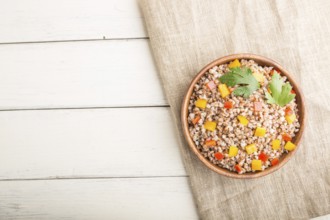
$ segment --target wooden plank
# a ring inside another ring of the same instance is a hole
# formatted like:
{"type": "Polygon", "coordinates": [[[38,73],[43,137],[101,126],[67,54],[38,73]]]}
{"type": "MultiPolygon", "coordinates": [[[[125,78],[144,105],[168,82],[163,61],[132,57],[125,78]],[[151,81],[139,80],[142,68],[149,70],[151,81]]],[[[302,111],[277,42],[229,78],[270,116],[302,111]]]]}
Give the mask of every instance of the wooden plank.
{"type": "MultiPolygon", "coordinates": [[[[75,219],[96,219],[100,220],[105,219],[115,219],[119,220],[124,219],[182,219],[193,220],[198,218],[191,193],[187,183],[188,179],[184,177],[173,177],[169,178],[134,178],[106,179],[64,180],[21,181],[0,181],[0,219],[30,220],[75,219]]],[[[330,214],[319,218],[315,218],[315,220],[326,220],[330,218],[330,214]]]]}
{"type": "Polygon", "coordinates": [[[186,175],[179,153],[179,149],[170,115],[169,108],[118,108],[114,109],[105,109],[22,111],[0,111],[0,144],[1,148],[0,159],[0,179],[68,178],[103,177],[129,177],[152,176],[182,176],[186,175]]]}
{"type": "Polygon", "coordinates": [[[0,43],[19,42],[47,41],[70,40],[95,39],[128,38],[138,38],[147,36],[144,26],[142,17],[136,0],[70,0],[72,1],[59,0],[55,1],[51,0],[45,0],[41,1],[37,0],[22,1],[18,0],[3,0],[0,9],[0,24],[1,30],[0,39],[0,43]]]}
{"type": "Polygon", "coordinates": [[[135,106],[167,105],[161,86],[160,80],[156,71],[149,48],[147,40],[134,40],[122,41],[75,42],[34,44],[0,45],[0,109],[10,109],[74,107],[96,107],[135,106]]]}
{"type": "Polygon", "coordinates": [[[0,181],[0,219],[21,219],[25,220],[54,219],[99,219],[167,219],[185,219],[189,220],[198,219],[191,194],[185,177],[179,178],[145,178],[81,180],[8,181],[0,181]]]}

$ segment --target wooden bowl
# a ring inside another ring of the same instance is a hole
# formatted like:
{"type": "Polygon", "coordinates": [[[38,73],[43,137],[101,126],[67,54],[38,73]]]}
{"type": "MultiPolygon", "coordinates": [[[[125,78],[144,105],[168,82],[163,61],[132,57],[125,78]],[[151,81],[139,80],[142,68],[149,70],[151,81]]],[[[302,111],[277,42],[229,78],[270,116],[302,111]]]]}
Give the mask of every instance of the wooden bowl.
{"type": "Polygon", "coordinates": [[[210,63],[203,68],[192,81],[186,94],[183,101],[181,112],[181,120],[185,137],[191,149],[204,164],[209,168],[219,174],[230,177],[234,178],[243,179],[255,178],[264,176],[273,172],[279,169],[285,165],[293,156],[299,148],[299,143],[301,139],[304,129],[305,125],[305,111],[304,100],[303,96],[299,87],[287,70],[284,69],[281,65],[274,61],[268,58],[262,56],[251,54],[245,53],[247,54],[236,54],[223,57],[216,60],[210,63]],[[251,59],[260,65],[265,66],[270,66],[274,67],[280,71],[281,75],[285,75],[287,77],[296,93],[296,100],[298,107],[299,120],[300,124],[300,129],[292,141],[296,146],[295,150],[284,154],[280,157],[280,161],[278,165],[267,168],[263,171],[240,174],[228,170],[215,165],[202,155],[195,145],[191,137],[189,132],[188,121],[188,111],[189,101],[193,91],[194,86],[203,75],[211,68],[215,66],[227,63],[236,59],[251,59]]]}

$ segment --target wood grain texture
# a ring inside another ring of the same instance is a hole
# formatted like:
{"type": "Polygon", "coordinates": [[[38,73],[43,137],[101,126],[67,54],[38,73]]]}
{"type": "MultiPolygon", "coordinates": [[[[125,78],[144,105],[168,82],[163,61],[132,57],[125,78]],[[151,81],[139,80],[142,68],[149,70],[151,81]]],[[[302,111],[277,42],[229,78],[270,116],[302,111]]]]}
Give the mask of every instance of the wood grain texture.
{"type": "Polygon", "coordinates": [[[168,176],[185,176],[186,174],[180,158],[178,146],[168,108],[115,108],[117,109],[77,110],[20,111],[0,112],[0,144],[1,148],[0,159],[0,180],[10,179],[59,178],[112,177],[168,176]]]}
{"type": "Polygon", "coordinates": [[[0,39],[0,43],[21,42],[48,41],[71,40],[96,39],[127,38],[135,38],[146,37],[147,35],[143,25],[143,19],[138,7],[136,0],[96,0],[92,1],[88,0],[73,0],[69,1],[59,0],[58,1],[46,0],[41,1],[37,0],[22,1],[16,0],[3,0],[0,9],[0,24],[1,30],[0,39]]]}
{"type": "Polygon", "coordinates": [[[194,208],[193,200],[185,177],[180,177],[176,178],[145,178],[78,180],[59,180],[37,181],[0,181],[0,219],[30,220],[53,219],[64,219],[68,220],[79,219],[95,219],[99,220],[106,219],[114,219],[118,220],[125,219],[182,219],[193,220],[198,218],[194,208]]]}
{"type": "Polygon", "coordinates": [[[0,45],[0,68],[1,72],[0,89],[0,109],[52,108],[83,107],[101,107],[134,106],[167,105],[158,75],[152,59],[147,40],[131,40],[125,41],[119,40],[117,41],[77,42],[34,44],[0,45]]]}

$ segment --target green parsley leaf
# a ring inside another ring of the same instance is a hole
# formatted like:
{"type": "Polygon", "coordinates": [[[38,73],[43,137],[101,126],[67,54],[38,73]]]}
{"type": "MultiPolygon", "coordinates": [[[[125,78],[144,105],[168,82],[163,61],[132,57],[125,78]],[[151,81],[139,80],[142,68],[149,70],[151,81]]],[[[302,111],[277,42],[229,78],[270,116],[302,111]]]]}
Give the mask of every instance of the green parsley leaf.
{"type": "Polygon", "coordinates": [[[290,84],[289,83],[285,83],[285,85],[283,81],[278,73],[274,73],[272,77],[272,79],[269,85],[269,86],[271,93],[271,94],[267,92],[266,93],[265,95],[267,99],[267,102],[271,104],[277,104],[281,106],[282,107],[289,103],[290,102],[295,98],[295,94],[292,94],[291,92],[292,88],[290,84]]]}
{"type": "Polygon", "coordinates": [[[260,87],[259,83],[258,82],[252,74],[252,73],[251,69],[244,67],[236,67],[229,70],[231,71],[224,75],[219,78],[220,82],[225,84],[228,86],[232,87],[236,85],[240,86],[234,90],[233,93],[234,95],[241,96],[247,98],[256,90],[260,87]]]}

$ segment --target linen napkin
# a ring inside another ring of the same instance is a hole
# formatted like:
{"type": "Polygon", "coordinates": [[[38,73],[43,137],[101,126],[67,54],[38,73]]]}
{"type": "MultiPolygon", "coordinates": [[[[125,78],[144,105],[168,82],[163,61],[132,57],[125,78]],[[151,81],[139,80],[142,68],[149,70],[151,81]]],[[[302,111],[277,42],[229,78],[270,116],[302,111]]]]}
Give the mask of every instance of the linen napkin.
{"type": "Polygon", "coordinates": [[[305,0],[268,0],[262,1],[258,0],[141,0],[140,4],[144,15],[153,53],[180,138],[180,149],[201,219],[306,219],[330,213],[330,75],[330,1],[324,0],[315,1],[305,0]],[[306,98],[307,116],[307,124],[303,140],[297,154],[283,168],[272,174],[261,178],[250,180],[233,179],[221,176],[207,169],[190,150],[183,136],[180,119],[180,110],[183,97],[192,79],[203,66],[215,59],[225,55],[245,52],[259,54],[276,60],[289,70],[300,85],[306,98]]]}

